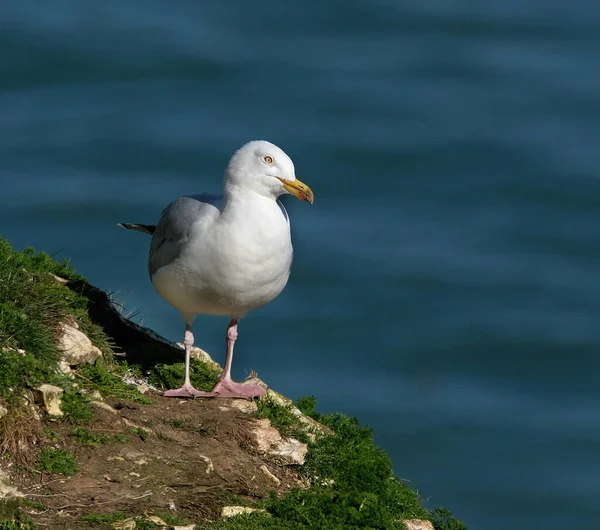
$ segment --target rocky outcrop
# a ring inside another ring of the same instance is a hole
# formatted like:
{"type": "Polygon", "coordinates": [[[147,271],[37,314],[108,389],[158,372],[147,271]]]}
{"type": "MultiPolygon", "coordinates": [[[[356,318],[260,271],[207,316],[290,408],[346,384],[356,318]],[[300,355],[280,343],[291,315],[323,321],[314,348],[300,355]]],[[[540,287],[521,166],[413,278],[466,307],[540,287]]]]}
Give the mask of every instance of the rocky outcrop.
{"type": "Polygon", "coordinates": [[[74,320],[61,323],[59,327],[59,333],[57,346],[62,353],[60,365],[63,372],[68,372],[70,367],[85,364],[93,364],[102,354],[101,350],[92,344],[91,340],[80,330],[78,324],[74,320]]]}
{"type": "Polygon", "coordinates": [[[225,518],[229,518],[241,515],[245,515],[253,513],[267,513],[267,511],[263,509],[258,509],[249,507],[241,506],[224,506],[221,511],[221,517],[225,518]]]}
{"type": "Polygon", "coordinates": [[[405,530],[434,530],[434,526],[431,522],[427,520],[415,519],[410,519],[408,520],[404,520],[403,523],[405,530]]]}
{"type": "Polygon", "coordinates": [[[258,452],[286,464],[299,465],[303,465],[308,448],[306,444],[292,438],[283,437],[277,429],[272,426],[269,419],[264,418],[255,420],[250,430],[258,452]]]}
{"type": "Polygon", "coordinates": [[[34,391],[34,396],[35,402],[43,406],[48,415],[56,417],[63,417],[63,411],[61,410],[62,396],[64,392],[62,388],[47,384],[43,384],[34,391]]]}
{"type": "Polygon", "coordinates": [[[24,494],[19,491],[16,487],[12,485],[8,476],[0,468],[0,500],[18,497],[24,497],[24,494]]]}

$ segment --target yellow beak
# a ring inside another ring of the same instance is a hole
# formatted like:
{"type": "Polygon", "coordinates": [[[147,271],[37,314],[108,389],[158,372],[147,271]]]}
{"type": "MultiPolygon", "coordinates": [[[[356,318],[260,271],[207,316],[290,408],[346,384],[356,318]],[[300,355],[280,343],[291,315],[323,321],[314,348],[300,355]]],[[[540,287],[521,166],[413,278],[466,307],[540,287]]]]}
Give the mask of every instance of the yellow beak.
{"type": "Polygon", "coordinates": [[[277,177],[276,178],[281,181],[285,189],[289,192],[294,195],[301,200],[306,201],[312,204],[314,203],[314,195],[310,187],[303,183],[297,179],[293,181],[288,180],[277,177]]]}

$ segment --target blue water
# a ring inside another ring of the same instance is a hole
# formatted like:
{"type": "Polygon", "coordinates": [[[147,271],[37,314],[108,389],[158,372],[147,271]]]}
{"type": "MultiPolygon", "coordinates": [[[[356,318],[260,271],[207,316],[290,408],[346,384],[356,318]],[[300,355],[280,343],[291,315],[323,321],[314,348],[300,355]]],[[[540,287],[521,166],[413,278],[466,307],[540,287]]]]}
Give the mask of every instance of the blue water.
{"type": "MultiPolygon", "coordinates": [[[[290,283],[278,300],[243,319],[233,372],[240,379],[253,368],[274,388],[292,397],[316,394],[321,412],[341,410],[374,427],[376,439],[391,455],[397,474],[418,488],[430,506],[445,505],[475,530],[597,528],[600,515],[600,299],[598,230],[600,215],[600,4],[590,1],[450,0],[290,2],[62,2],[0,2],[0,233],[19,248],[30,245],[71,261],[93,283],[111,292],[150,327],[174,340],[183,337],[180,316],[155,293],[146,275],[147,236],[117,229],[117,221],[153,223],[166,203],[180,194],[219,190],[224,167],[233,151],[250,139],[269,139],[284,148],[295,161],[297,175],[315,190],[315,205],[287,200],[297,252],[290,283]]],[[[197,342],[222,362],[226,318],[199,317],[195,327],[197,342]]]]}

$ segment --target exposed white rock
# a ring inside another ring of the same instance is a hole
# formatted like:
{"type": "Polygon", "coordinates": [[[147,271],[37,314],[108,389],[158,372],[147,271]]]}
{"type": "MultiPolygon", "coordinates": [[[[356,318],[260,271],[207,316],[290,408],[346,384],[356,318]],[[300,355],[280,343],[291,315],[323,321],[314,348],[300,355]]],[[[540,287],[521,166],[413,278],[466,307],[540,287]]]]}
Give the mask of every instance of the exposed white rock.
{"type": "Polygon", "coordinates": [[[117,530],[133,530],[137,527],[136,522],[134,518],[129,518],[122,521],[116,522],[112,524],[112,527],[116,529],[117,530]]]}
{"type": "Polygon", "coordinates": [[[151,522],[158,526],[162,526],[166,527],[167,525],[167,523],[159,517],[157,516],[150,516],[146,519],[151,522]]]}
{"type": "Polygon", "coordinates": [[[403,523],[405,530],[434,530],[434,526],[430,521],[417,519],[409,519],[407,520],[403,520],[403,523]]]}
{"type": "Polygon", "coordinates": [[[206,474],[210,474],[210,473],[214,472],[214,466],[212,461],[209,457],[202,455],[198,455],[198,457],[204,461],[206,463],[207,467],[205,471],[206,474]]]}
{"type": "Polygon", "coordinates": [[[118,411],[106,403],[102,401],[95,401],[95,400],[91,402],[91,404],[99,408],[101,408],[113,414],[118,414],[118,411]]]}
{"type": "Polygon", "coordinates": [[[263,509],[259,509],[242,506],[224,506],[221,511],[221,517],[228,518],[240,515],[248,514],[256,512],[261,513],[267,513],[267,511],[263,509]]]}
{"type": "Polygon", "coordinates": [[[307,445],[293,438],[283,438],[278,430],[272,426],[269,420],[265,418],[254,421],[250,431],[257,446],[258,452],[282,460],[288,464],[303,465],[307,451],[307,445]]]}
{"type": "Polygon", "coordinates": [[[8,476],[0,469],[0,499],[12,498],[17,497],[24,497],[24,494],[18,491],[18,489],[11,484],[8,476]]]}
{"type": "Polygon", "coordinates": [[[4,417],[8,412],[8,411],[1,403],[0,405],[0,418],[4,417]]]}
{"type": "Polygon", "coordinates": [[[195,530],[196,526],[195,524],[189,524],[191,525],[181,526],[175,526],[169,527],[173,530],[195,530]]]}
{"type": "Polygon", "coordinates": [[[267,466],[263,464],[259,468],[263,473],[265,475],[270,479],[271,479],[278,487],[281,483],[280,479],[273,474],[267,467],[267,466]]]}
{"type": "Polygon", "coordinates": [[[228,400],[229,402],[223,405],[219,405],[219,409],[223,411],[227,411],[233,409],[238,410],[242,412],[250,414],[256,412],[258,408],[255,401],[250,401],[238,399],[233,400],[228,400]]]}
{"type": "Polygon", "coordinates": [[[101,350],[92,344],[89,338],[79,330],[76,321],[62,322],[59,327],[60,331],[58,342],[58,348],[63,352],[62,359],[62,365],[75,366],[83,364],[93,364],[102,354],[101,350]]]}
{"type": "Polygon", "coordinates": [[[51,416],[62,417],[63,413],[61,409],[62,397],[64,390],[59,387],[47,384],[43,384],[34,391],[34,397],[36,402],[43,405],[47,413],[51,416]]]}

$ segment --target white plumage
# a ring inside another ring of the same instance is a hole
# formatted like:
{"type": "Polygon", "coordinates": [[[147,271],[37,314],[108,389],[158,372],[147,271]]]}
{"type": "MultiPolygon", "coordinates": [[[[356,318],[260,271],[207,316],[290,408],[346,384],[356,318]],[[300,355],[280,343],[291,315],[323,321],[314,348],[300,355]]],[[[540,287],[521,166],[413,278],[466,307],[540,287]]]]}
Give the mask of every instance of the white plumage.
{"type": "Polygon", "coordinates": [[[186,348],[186,380],[181,388],[164,392],[168,397],[207,397],[211,396],[248,398],[264,394],[262,387],[232,382],[230,372],[238,321],[244,314],[271,301],[281,293],[289,277],[293,254],[288,214],[278,199],[282,194],[291,193],[302,199],[313,203],[313,194],[309,187],[297,180],[293,163],[283,150],[266,141],[254,141],[245,145],[233,155],[225,173],[223,196],[199,195],[178,198],[164,210],[157,226],[124,224],[120,226],[153,234],[149,256],[149,272],[154,287],[165,300],[180,311],[186,325],[184,341],[186,348]],[[225,367],[218,383],[211,393],[202,392],[193,388],[189,380],[189,357],[193,339],[191,328],[193,320],[200,313],[231,316],[227,334],[227,353],[225,367]]]}

